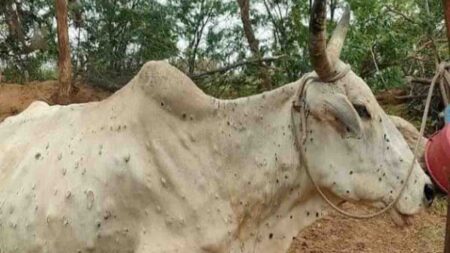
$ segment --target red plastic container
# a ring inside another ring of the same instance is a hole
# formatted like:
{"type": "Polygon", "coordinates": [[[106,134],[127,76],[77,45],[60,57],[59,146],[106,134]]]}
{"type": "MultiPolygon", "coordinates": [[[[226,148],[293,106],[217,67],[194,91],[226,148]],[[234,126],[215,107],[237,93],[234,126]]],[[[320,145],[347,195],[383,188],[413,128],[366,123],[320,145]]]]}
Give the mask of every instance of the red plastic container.
{"type": "Polygon", "coordinates": [[[450,124],[446,124],[444,128],[432,136],[427,143],[425,153],[425,158],[427,169],[435,184],[443,191],[447,193],[449,188],[448,176],[450,173],[450,124]]]}

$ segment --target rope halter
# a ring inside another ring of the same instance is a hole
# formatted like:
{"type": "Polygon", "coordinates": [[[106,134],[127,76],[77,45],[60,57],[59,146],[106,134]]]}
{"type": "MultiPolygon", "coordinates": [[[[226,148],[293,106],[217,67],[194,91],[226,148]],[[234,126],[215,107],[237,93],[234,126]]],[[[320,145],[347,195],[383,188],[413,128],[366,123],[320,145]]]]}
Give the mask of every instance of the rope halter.
{"type": "MultiPolygon", "coordinates": [[[[315,74],[310,74],[302,78],[300,85],[295,98],[291,112],[295,145],[299,153],[307,174],[313,185],[316,190],[329,206],[336,211],[341,214],[348,217],[358,219],[369,219],[380,215],[390,210],[399,200],[406,187],[411,176],[415,165],[419,146],[422,138],[419,138],[415,146],[413,154],[414,154],[405,182],[392,202],[380,210],[370,214],[356,214],[350,213],[340,208],[329,199],[321,189],[312,175],[305,152],[306,150],[301,144],[305,144],[308,137],[307,124],[308,113],[306,101],[304,97],[306,84],[307,85],[318,78],[315,74]]],[[[429,110],[432,95],[437,79],[443,75],[443,71],[445,71],[444,65],[441,64],[438,68],[437,72],[431,84],[426,102],[426,105],[422,119],[422,122],[420,130],[420,136],[423,136],[427,117],[429,110]]],[[[330,82],[335,82],[346,76],[350,70],[350,68],[347,64],[343,70],[338,72],[334,77],[326,81],[330,82]]]]}

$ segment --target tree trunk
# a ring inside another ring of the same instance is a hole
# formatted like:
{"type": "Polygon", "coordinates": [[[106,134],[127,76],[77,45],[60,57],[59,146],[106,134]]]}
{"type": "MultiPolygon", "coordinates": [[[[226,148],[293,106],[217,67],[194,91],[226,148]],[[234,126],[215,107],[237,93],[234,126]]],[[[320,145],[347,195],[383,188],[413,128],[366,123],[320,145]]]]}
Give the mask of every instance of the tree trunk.
{"type": "Polygon", "coordinates": [[[331,0],[330,3],[330,17],[331,21],[334,21],[335,12],[337,7],[337,0],[331,0]]]}
{"type": "Polygon", "coordinates": [[[444,12],[446,27],[447,35],[449,55],[450,55],[450,0],[442,0],[444,12]]]}
{"type": "Polygon", "coordinates": [[[187,50],[188,54],[187,53],[188,59],[187,58],[188,68],[188,73],[193,76],[196,66],[196,59],[198,51],[199,46],[202,38],[204,29],[205,29],[211,14],[212,7],[205,7],[206,0],[202,0],[200,3],[199,12],[194,28],[194,32],[193,37],[188,46],[187,50]]]}
{"type": "Polygon", "coordinates": [[[19,16],[20,5],[16,5],[16,10],[14,10],[12,6],[13,2],[9,3],[7,3],[5,7],[5,12],[6,22],[8,26],[9,31],[9,35],[24,46],[25,44],[25,38],[20,21],[19,16]]]}
{"type": "MultiPolygon", "coordinates": [[[[450,191],[448,191],[447,196],[447,213],[446,226],[446,230],[444,248],[444,253],[450,253],[450,191]]],[[[449,174],[447,170],[447,172],[448,178],[446,179],[450,181],[450,172],[449,174]]]]}
{"type": "MultiPolygon", "coordinates": [[[[237,0],[240,10],[241,18],[245,35],[254,58],[260,60],[262,57],[259,47],[259,42],[256,38],[250,22],[249,13],[250,6],[249,5],[249,0],[237,0]]],[[[259,74],[261,81],[263,90],[270,90],[272,87],[272,82],[269,74],[267,65],[264,62],[260,61],[259,66],[259,74]]]]}
{"type": "Polygon", "coordinates": [[[72,66],[71,61],[69,40],[68,33],[68,15],[67,4],[66,0],[55,0],[56,12],[57,25],[58,43],[58,59],[59,77],[59,81],[58,102],[63,104],[68,103],[73,89],[72,84],[72,66]]]}

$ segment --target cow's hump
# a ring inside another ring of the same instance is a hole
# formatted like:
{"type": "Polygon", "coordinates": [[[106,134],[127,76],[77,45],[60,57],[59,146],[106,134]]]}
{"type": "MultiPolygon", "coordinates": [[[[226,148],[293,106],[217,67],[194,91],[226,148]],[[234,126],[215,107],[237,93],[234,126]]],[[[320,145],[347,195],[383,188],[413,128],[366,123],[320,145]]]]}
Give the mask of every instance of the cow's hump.
{"type": "Polygon", "coordinates": [[[189,77],[175,67],[164,61],[150,61],[143,66],[139,72],[127,86],[135,93],[145,94],[146,98],[158,106],[165,106],[170,108],[174,112],[179,113],[183,111],[189,111],[198,113],[202,111],[208,111],[214,108],[214,103],[219,100],[205,94],[189,77]]]}

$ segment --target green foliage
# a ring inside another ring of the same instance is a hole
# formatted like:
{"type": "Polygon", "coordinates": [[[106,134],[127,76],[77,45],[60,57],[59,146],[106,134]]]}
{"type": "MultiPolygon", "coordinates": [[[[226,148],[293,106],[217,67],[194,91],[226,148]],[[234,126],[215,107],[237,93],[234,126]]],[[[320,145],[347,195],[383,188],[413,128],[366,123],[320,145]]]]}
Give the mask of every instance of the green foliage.
{"type": "Polygon", "coordinates": [[[108,0],[89,1],[83,0],[80,5],[84,13],[83,28],[82,34],[87,37],[85,41],[81,38],[79,50],[75,50],[75,58],[81,62],[78,68],[84,72],[88,81],[114,87],[119,87],[127,82],[146,61],[173,57],[177,52],[174,30],[174,20],[169,17],[169,9],[155,1],[148,1],[140,0],[130,1],[124,0],[112,2],[108,0]]]}
{"type": "Polygon", "coordinates": [[[6,80],[12,81],[23,82],[27,80],[40,79],[40,66],[51,59],[56,51],[48,48],[55,48],[55,43],[51,38],[56,34],[51,25],[53,16],[51,15],[52,9],[49,4],[53,2],[49,0],[33,0],[16,2],[12,0],[6,0],[0,7],[0,72],[3,72],[6,80]],[[43,39],[38,41],[39,35],[43,39]],[[16,9],[12,8],[15,2],[16,9]],[[37,14],[39,9],[39,16],[37,14]]]}
{"type": "MultiPolygon", "coordinates": [[[[189,75],[210,71],[250,59],[252,55],[245,37],[236,0],[114,0],[77,0],[69,4],[70,35],[74,72],[90,83],[115,89],[126,83],[147,60],[167,59],[189,75]]],[[[329,12],[328,30],[330,34],[335,26],[345,4],[350,4],[352,11],[351,27],[341,56],[374,90],[392,87],[402,87],[405,83],[405,76],[430,77],[434,73],[436,56],[441,60],[448,59],[448,52],[441,1],[433,0],[331,0],[329,4],[329,12]]],[[[54,0],[32,0],[28,1],[6,0],[0,8],[0,68],[8,80],[22,81],[55,77],[54,70],[42,67],[57,63],[56,34],[54,20],[54,0]],[[8,22],[11,18],[11,7],[15,3],[19,3],[20,26],[24,35],[24,44],[12,31],[8,22]],[[33,41],[35,33],[45,30],[46,44],[44,48],[28,52],[25,47],[33,41]]],[[[263,57],[285,55],[277,60],[266,64],[275,87],[296,80],[302,75],[312,70],[309,61],[308,45],[309,41],[308,23],[311,0],[250,0],[250,17],[263,57]]],[[[223,97],[231,97],[259,92],[259,66],[254,64],[246,64],[227,71],[196,79],[197,83],[209,93],[223,97]]]]}
{"type": "Polygon", "coordinates": [[[445,55],[446,44],[441,43],[437,52],[429,45],[423,48],[424,44],[429,43],[431,39],[444,41],[444,32],[442,28],[443,14],[440,1],[430,1],[430,16],[425,5],[427,1],[419,1],[415,0],[399,1],[392,0],[380,1],[350,0],[354,18],[352,22],[351,30],[343,54],[343,58],[350,62],[356,71],[375,88],[386,88],[403,84],[402,77],[411,75],[420,76],[431,76],[435,70],[434,54],[445,55]],[[378,72],[375,63],[380,71],[378,72]]]}
{"type": "MultiPolygon", "coordinates": [[[[71,42],[72,59],[75,72],[83,77],[90,83],[111,88],[117,88],[126,83],[146,61],[169,58],[177,55],[175,27],[175,19],[168,8],[157,1],[136,0],[132,1],[86,0],[80,0],[69,6],[69,16],[70,20],[69,35],[71,42]]],[[[46,0],[23,2],[19,7],[20,28],[26,36],[23,43],[11,32],[10,25],[0,26],[0,56],[0,64],[4,66],[3,70],[6,79],[11,81],[38,80],[48,76],[48,71],[42,69],[47,64],[57,62],[56,32],[54,28],[54,1],[46,0]],[[41,26],[48,30],[47,44],[45,48],[28,53],[23,45],[29,45],[33,40],[33,34],[40,31],[41,26]]],[[[8,4],[0,9],[0,18],[5,21],[11,18],[11,12],[14,0],[9,0],[8,4]]]]}

